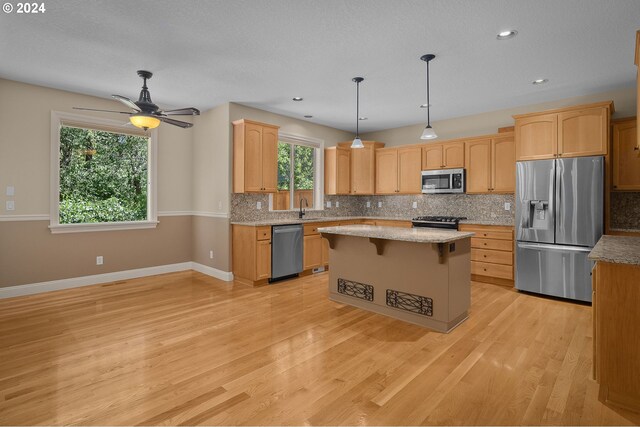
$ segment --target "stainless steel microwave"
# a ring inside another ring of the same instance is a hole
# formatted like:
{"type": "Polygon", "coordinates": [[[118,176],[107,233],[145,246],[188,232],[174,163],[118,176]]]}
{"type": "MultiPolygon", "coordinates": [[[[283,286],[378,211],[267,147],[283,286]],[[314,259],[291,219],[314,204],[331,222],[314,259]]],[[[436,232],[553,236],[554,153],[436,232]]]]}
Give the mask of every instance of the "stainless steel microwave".
{"type": "Polygon", "coordinates": [[[466,173],[465,169],[447,169],[443,170],[434,170],[422,171],[422,193],[429,194],[464,193],[465,192],[466,184],[466,173]]]}

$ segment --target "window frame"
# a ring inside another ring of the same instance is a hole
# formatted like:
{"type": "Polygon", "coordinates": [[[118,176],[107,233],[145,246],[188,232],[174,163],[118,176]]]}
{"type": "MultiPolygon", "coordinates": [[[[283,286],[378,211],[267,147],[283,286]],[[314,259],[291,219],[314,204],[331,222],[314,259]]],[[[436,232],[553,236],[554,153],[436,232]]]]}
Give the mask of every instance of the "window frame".
{"type": "MultiPolygon", "coordinates": [[[[309,211],[320,211],[324,210],[324,140],[317,138],[292,134],[284,132],[279,132],[278,142],[282,142],[309,147],[316,149],[316,154],[314,173],[314,209],[306,209],[309,211]]],[[[273,209],[273,193],[269,193],[269,211],[278,212],[291,212],[298,211],[298,209],[276,210],[273,209]]],[[[294,186],[291,183],[290,187],[294,186]]]]}
{"type": "Polygon", "coordinates": [[[51,111],[51,142],[50,165],[50,222],[49,229],[52,234],[83,232],[141,229],[155,228],[158,224],[157,215],[157,146],[158,132],[156,128],[145,132],[136,128],[131,128],[121,121],[92,116],[75,114],[57,111],[51,111]],[[60,172],[60,128],[65,125],[139,136],[148,137],[147,192],[147,219],[142,221],[132,221],[89,223],[60,224],[59,220],[60,172]]]}

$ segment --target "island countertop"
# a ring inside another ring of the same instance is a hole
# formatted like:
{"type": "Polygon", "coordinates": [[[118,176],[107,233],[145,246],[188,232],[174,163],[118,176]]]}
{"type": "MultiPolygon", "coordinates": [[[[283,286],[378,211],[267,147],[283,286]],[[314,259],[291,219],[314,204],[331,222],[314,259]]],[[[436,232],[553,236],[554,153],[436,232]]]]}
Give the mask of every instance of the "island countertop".
{"type": "Polygon", "coordinates": [[[348,226],[322,227],[317,229],[320,233],[380,239],[412,242],[421,243],[448,243],[463,239],[472,237],[475,233],[471,232],[462,232],[454,230],[445,230],[422,228],[405,228],[381,226],[359,225],[350,225],[348,226]]]}
{"type": "Polygon", "coordinates": [[[640,237],[621,236],[603,235],[597,243],[589,255],[589,260],[620,264],[640,265],[640,237]]]}

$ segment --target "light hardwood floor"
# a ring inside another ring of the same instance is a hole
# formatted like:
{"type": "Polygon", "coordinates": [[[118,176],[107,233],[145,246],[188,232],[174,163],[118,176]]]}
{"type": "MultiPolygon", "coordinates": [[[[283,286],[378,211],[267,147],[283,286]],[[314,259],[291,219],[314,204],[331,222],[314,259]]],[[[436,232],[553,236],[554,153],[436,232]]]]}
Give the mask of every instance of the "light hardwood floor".
{"type": "Polygon", "coordinates": [[[494,285],[473,283],[470,318],[450,334],[442,334],[327,300],[327,273],[258,288],[222,282],[194,272],[184,272],[0,301],[0,424],[145,424],[149,425],[238,424],[354,425],[471,424],[639,424],[640,415],[609,408],[597,401],[597,385],[590,378],[592,351],[591,307],[522,294],[494,285]]]}

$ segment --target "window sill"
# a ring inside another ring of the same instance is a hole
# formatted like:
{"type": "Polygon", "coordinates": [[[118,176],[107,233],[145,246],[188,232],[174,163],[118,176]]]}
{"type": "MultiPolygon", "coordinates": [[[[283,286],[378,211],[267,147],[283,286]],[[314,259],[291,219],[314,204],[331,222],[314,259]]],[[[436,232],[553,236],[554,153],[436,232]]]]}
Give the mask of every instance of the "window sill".
{"type": "Polygon", "coordinates": [[[156,228],[158,221],[156,220],[151,220],[149,221],[115,222],[113,223],[96,223],[74,224],[60,224],[50,225],[49,228],[52,234],[74,233],[81,232],[114,231],[119,230],[147,229],[156,228]]]}

